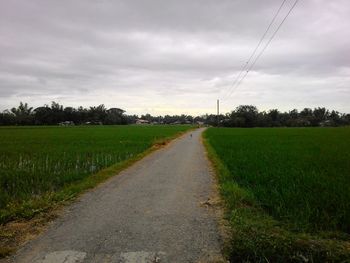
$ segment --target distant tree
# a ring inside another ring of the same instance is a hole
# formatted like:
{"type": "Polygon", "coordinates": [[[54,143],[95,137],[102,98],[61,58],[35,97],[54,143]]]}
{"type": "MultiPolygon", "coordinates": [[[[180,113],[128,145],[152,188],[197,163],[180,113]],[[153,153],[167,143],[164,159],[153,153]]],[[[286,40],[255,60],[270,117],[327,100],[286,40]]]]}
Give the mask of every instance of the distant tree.
{"type": "Polygon", "coordinates": [[[64,118],[65,117],[63,107],[64,106],[59,104],[59,103],[52,101],[51,106],[51,116],[52,124],[57,124],[61,122],[66,121],[64,118]]]}
{"type": "Polygon", "coordinates": [[[127,120],[125,116],[123,115],[125,111],[119,108],[111,108],[106,111],[107,114],[105,118],[104,124],[127,124],[127,120]]]}
{"type": "Polygon", "coordinates": [[[88,114],[89,116],[89,121],[93,123],[105,123],[105,122],[107,115],[107,110],[104,105],[105,104],[101,104],[101,105],[95,107],[95,106],[89,108],[88,114]]]}
{"type": "Polygon", "coordinates": [[[324,108],[319,107],[314,109],[313,114],[312,125],[315,126],[320,126],[320,124],[324,122],[328,119],[329,115],[329,113],[327,109],[323,107],[324,108]]]}
{"type": "Polygon", "coordinates": [[[221,114],[218,116],[215,114],[209,114],[211,115],[206,114],[204,117],[204,122],[209,125],[215,126],[225,124],[226,126],[226,119],[227,119],[225,115],[221,114]]]}
{"type": "Polygon", "coordinates": [[[230,117],[232,125],[236,127],[253,127],[257,126],[258,122],[258,110],[255,106],[249,105],[242,105],[238,107],[231,113],[230,117]]]}
{"type": "Polygon", "coordinates": [[[15,125],[16,123],[16,119],[15,115],[11,112],[7,110],[6,110],[1,113],[0,114],[0,125],[15,125]]]}
{"type": "Polygon", "coordinates": [[[297,121],[297,126],[310,126],[312,124],[313,118],[313,113],[312,109],[308,108],[304,108],[299,114],[299,117],[297,121]]]}
{"type": "Polygon", "coordinates": [[[79,120],[80,121],[76,123],[82,124],[85,123],[89,121],[89,110],[84,108],[81,105],[80,107],[78,107],[77,111],[77,115],[79,120]]]}
{"type": "Polygon", "coordinates": [[[255,126],[262,127],[268,127],[272,126],[272,120],[270,115],[269,117],[269,114],[265,111],[261,111],[263,112],[258,112],[257,121],[257,125],[255,126]]]}
{"type": "Polygon", "coordinates": [[[52,114],[51,109],[48,105],[44,105],[46,106],[36,108],[33,112],[34,112],[35,124],[40,125],[49,125],[56,124],[53,122],[53,118],[52,114]]]}
{"type": "Polygon", "coordinates": [[[345,125],[350,125],[350,114],[344,114],[343,118],[344,116],[344,121],[345,125]]]}
{"type": "Polygon", "coordinates": [[[329,120],[331,125],[334,126],[338,126],[342,124],[341,116],[339,112],[337,111],[332,110],[330,114],[329,115],[329,120]]]}
{"type": "Polygon", "coordinates": [[[308,108],[304,108],[300,113],[299,115],[302,117],[308,118],[306,117],[312,117],[313,113],[312,109],[308,108]]]}
{"type": "Polygon", "coordinates": [[[284,120],[283,124],[288,127],[294,127],[299,126],[299,113],[297,109],[294,109],[284,114],[284,120]]]}
{"type": "Polygon", "coordinates": [[[150,122],[152,122],[152,118],[151,114],[148,113],[144,115],[141,115],[141,119],[146,120],[150,122]]]}
{"type": "Polygon", "coordinates": [[[299,117],[299,113],[297,109],[292,109],[294,110],[289,111],[289,114],[290,118],[297,119],[299,117]]]}
{"type": "Polygon", "coordinates": [[[65,107],[63,110],[63,119],[66,121],[71,121],[76,124],[80,123],[79,115],[78,114],[77,110],[72,107],[65,107]]]}
{"type": "Polygon", "coordinates": [[[271,122],[269,126],[277,127],[281,126],[281,114],[277,109],[274,109],[270,110],[267,114],[269,117],[271,122]]]}
{"type": "Polygon", "coordinates": [[[125,116],[127,124],[135,124],[137,119],[138,119],[140,118],[136,115],[127,115],[125,116]]]}
{"type": "Polygon", "coordinates": [[[16,124],[23,125],[28,125],[33,124],[33,119],[32,112],[33,108],[28,106],[28,105],[29,104],[20,102],[20,104],[16,109],[15,107],[11,109],[11,111],[14,115],[16,119],[16,124]]]}

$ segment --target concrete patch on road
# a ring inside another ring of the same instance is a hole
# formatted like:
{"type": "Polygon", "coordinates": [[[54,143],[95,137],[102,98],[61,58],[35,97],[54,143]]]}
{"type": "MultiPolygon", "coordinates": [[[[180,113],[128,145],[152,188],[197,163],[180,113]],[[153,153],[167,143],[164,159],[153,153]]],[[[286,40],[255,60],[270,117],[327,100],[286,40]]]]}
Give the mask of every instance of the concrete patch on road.
{"type": "Polygon", "coordinates": [[[136,252],[129,252],[121,253],[120,258],[120,263],[165,263],[165,255],[167,255],[163,252],[155,252],[138,251],[136,252]]]}
{"type": "Polygon", "coordinates": [[[68,250],[66,251],[56,251],[48,254],[42,259],[38,261],[35,262],[37,263],[79,263],[83,262],[84,258],[85,258],[87,253],[72,250],[68,250]]]}

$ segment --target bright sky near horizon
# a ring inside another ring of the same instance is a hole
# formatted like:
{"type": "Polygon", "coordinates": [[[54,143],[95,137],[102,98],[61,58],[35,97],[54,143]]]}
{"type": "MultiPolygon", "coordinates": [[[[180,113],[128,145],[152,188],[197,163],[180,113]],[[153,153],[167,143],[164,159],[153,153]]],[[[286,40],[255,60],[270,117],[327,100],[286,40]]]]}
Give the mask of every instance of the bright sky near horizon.
{"type": "MultiPolygon", "coordinates": [[[[323,106],[350,114],[350,2],[346,0],[300,0],[255,66],[230,97],[229,89],[256,46],[282,1],[278,0],[219,0],[167,0],[123,0],[97,0],[32,0],[0,1],[0,111],[15,106],[22,100],[35,107],[55,101],[67,106],[89,106],[104,104],[108,107],[124,108],[128,114],[193,114],[216,113],[216,99],[221,98],[223,112],[227,112],[241,104],[253,104],[261,110],[277,108],[283,111],[298,108],[323,106]]],[[[276,28],[295,0],[286,1],[267,39],[276,28]]]]}

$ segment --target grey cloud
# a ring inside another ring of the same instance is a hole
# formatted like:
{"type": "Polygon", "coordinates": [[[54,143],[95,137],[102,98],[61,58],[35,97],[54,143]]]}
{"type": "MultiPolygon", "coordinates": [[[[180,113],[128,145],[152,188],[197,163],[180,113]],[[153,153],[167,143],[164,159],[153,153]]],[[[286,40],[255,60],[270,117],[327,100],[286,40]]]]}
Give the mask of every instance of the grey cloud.
{"type": "MultiPolygon", "coordinates": [[[[117,104],[136,113],[142,109],[151,109],[156,112],[175,111],[199,112],[211,110],[213,100],[222,95],[229,106],[238,103],[252,103],[266,107],[276,108],[300,106],[304,103],[326,105],[344,111],[350,111],[345,101],[350,99],[349,75],[350,61],[350,33],[348,29],[350,25],[350,5],[346,0],[334,1],[318,0],[300,1],[293,12],[247,78],[237,90],[234,97],[225,97],[230,86],[257,43],[281,1],[233,1],[229,0],[217,1],[208,0],[196,1],[93,1],[16,0],[0,2],[0,110],[27,99],[29,103],[37,104],[56,99],[65,104],[104,103],[111,106],[117,104]],[[275,88],[282,87],[283,97],[275,88]],[[321,90],[333,90],[332,95],[321,90]],[[310,96],[312,101],[303,97],[310,96]]],[[[294,1],[288,0],[281,16],[294,1]]]]}

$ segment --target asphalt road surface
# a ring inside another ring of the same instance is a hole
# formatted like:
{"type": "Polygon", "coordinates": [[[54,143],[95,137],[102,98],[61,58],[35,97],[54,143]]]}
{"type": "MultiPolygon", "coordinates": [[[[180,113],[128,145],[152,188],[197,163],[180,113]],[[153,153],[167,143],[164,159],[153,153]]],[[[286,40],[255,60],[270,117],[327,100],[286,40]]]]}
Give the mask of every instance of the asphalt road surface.
{"type": "Polygon", "coordinates": [[[57,263],[90,262],[118,262],[122,263],[165,262],[218,262],[214,260],[220,257],[220,238],[217,228],[217,223],[212,211],[201,204],[208,199],[213,190],[213,181],[200,137],[203,129],[192,131],[192,136],[188,133],[161,149],[151,154],[98,187],[82,196],[78,201],[66,208],[62,216],[51,225],[48,230],[36,239],[28,243],[10,260],[14,262],[57,263]]]}

